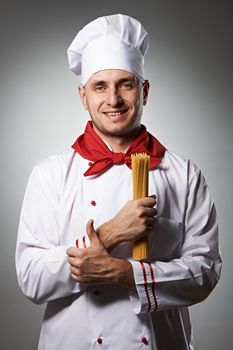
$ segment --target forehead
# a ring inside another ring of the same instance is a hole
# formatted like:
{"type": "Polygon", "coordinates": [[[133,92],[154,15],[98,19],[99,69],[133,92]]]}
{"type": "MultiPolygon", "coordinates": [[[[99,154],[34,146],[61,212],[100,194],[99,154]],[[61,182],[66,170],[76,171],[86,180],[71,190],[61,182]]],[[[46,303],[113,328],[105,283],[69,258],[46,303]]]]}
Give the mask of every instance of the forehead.
{"type": "Polygon", "coordinates": [[[88,79],[87,84],[92,84],[99,81],[103,81],[107,83],[116,82],[123,79],[137,79],[135,75],[129,72],[124,70],[114,69],[110,69],[106,70],[102,70],[94,74],[88,79]]]}

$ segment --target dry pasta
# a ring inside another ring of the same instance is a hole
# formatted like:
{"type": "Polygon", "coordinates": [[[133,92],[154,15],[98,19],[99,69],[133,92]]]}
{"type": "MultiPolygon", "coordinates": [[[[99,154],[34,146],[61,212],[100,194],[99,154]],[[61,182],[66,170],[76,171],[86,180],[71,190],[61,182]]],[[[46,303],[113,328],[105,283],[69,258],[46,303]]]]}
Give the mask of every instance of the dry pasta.
{"type": "MultiPolygon", "coordinates": [[[[133,199],[139,199],[148,196],[149,169],[150,156],[145,153],[139,153],[131,155],[132,165],[133,190],[133,199]]],[[[135,260],[142,260],[147,258],[149,253],[148,238],[144,237],[134,242],[132,255],[135,260]]]]}

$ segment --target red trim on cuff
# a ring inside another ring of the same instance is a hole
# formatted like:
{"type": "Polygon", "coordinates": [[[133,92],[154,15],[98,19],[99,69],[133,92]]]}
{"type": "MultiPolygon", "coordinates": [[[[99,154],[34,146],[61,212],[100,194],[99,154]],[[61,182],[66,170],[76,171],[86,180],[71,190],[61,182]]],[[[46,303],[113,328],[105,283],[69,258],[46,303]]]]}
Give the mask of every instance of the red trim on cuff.
{"type": "Polygon", "coordinates": [[[83,247],[86,248],[87,248],[85,236],[83,236],[83,247]]]}
{"type": "Polygon", "coordinates": [[[156,285],[155,280],[153,268],[151,263],[149,261],[148,264],[150,269],[152,281],[152,291],[155,303],[155,309],[157,309],[157,300],[155,290],[156,285]]]}
{"type": "Polygon", "coordinates": [[[148,313],[151,309],[151,303],[149,295],[148,288],[146,273],[146,270],[143,262],[140,261],[141,266],[142,268],[144,280],[144,285],[146,294],[148,301],[148,313]]]}
{"type": "Polygon", "coordinates": [[[76,243],[76,248],[79,248],[79,242],[77,238],[76,243]]]}

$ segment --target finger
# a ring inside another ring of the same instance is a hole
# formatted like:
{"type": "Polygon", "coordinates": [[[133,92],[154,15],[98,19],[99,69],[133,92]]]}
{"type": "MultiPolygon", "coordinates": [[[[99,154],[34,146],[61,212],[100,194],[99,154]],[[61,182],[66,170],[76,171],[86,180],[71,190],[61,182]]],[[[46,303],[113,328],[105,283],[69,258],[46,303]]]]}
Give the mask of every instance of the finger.
{"type": "Polygon", "coordinates": [[[157,202],[155,197],[153,196],[149,197],[147,197],[140,199],[139,198],[139,202],[142,206],[147,207],[153,207],[157,202]]]}
{"type": "Polygon", "coordinates": [[[90,240],[90,243],[93,244],[99,243],[99,240],[97,232],[94,229],[94,221],[95,220],[91,219],[87,222],[86,227],[86,232],[90,240]]]}
{"type": "Polygon", "coordinates": [[[77,268],[71,265],[70,267],[70,271],[72,275],[73,274],[76,275],[77,273],[77,268]]]}
{"type": "Polygon", "coordinates": [[[147,233],[150,233],[155,232],[155,225],[151,226],[148,226],[147,231],[147,233]]]}
{"type": "Polygon", "coordinates": [[[155,199],[156,199],[156,195],[154,194],[149,196],[147,196],[155,199]]]}
{"type": "Polygon", "coordinates": [[[71,257],[69,256],[67,260],[70,265],[74,267],[78,267],[76,266],[78,265],[77,258],[71,257]]]}
{"type": "Polygon", "coordinates": [[[153,217],[148,217],[145,222],[147,227],[152,226],[154,227],[156,223],[156,219],[153,217]]]}
{"type": "Polygon", "coordinates": [[[68,249],[67,247],[66,254],[71,257],[76,257],[78,255],[78,251],[80,250],[79,248],[71,247],[69,247],[68,249]]]}
{"type": "Polygon", "coordinates": [[[71,275],[70,275],[72,279],[76,282],[80,282],[80,281],[75,274],[71,273],[71,275]]]}
{"type": "Polygon", "coordinates": [[[153,217],[157,215],[157,211],[156,208],[144,208],[144,215],[149,217],[153,217]]]}

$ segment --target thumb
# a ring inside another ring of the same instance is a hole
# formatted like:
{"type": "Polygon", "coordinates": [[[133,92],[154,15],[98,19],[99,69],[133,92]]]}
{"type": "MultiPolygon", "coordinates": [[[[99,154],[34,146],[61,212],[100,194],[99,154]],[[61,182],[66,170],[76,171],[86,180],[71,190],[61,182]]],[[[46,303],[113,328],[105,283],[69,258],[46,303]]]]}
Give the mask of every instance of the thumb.
{"type": "Polygon", "coordinates": [[[96,243],[99,243],[99,239],[97,233],[94,228],[94,221],[95,220],[91,219],[87,222],[86,227],[86,232],[89,238],[91,246],[92,245],[96,243]]]}

